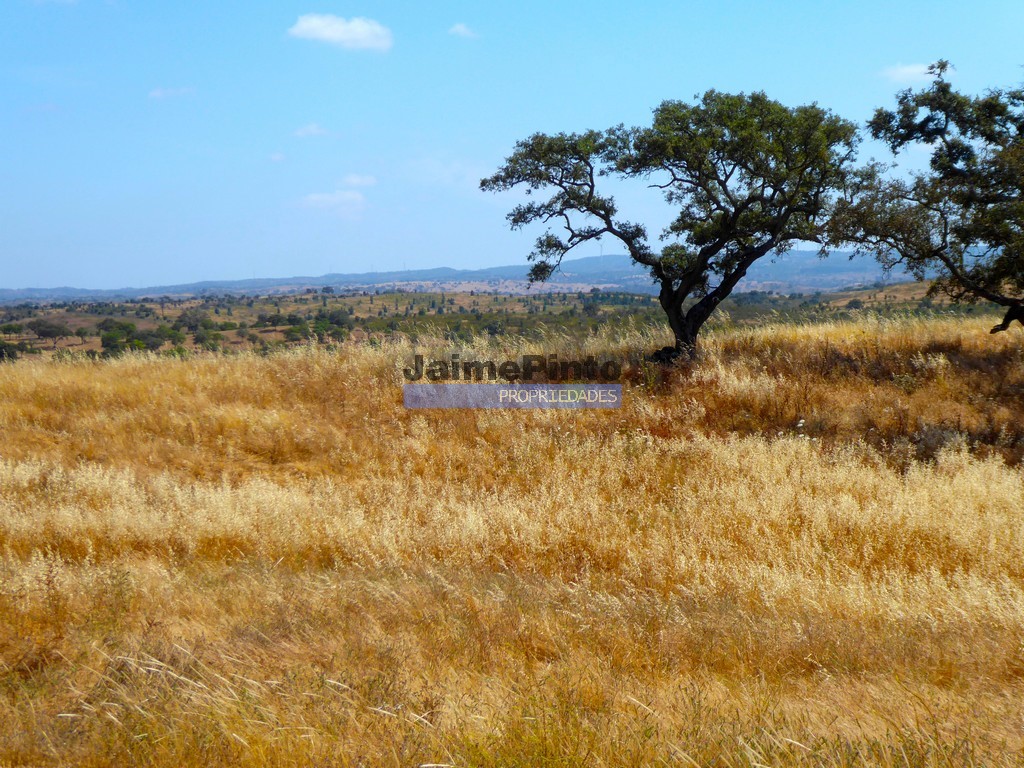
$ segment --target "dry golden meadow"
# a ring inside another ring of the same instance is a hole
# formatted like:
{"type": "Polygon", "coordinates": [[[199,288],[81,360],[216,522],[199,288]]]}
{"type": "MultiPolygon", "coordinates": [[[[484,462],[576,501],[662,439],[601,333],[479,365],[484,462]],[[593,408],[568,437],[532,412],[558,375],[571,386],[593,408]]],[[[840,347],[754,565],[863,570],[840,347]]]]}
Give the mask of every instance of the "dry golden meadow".
{"type": "Polygon", "coordinates": [[[665,342],[638,332],[576,340],[551,333],[544,343],[453,348],[439,341],[418,344],[418,353],[504,359],[530,351],[631,360],[620,411],[406,411],[401,400],[402,372],[415,350],[409,344],[174,359],[139,354],[105,362],[23,360],[0,369],[0,765],[292,766],[1016,765],[1024,756],[1024,332],[988,335],[991,320],[865,320],[855,323],[717,331],[706,339],[703,360],[665,373],[638,363],[641,353],[665,342]]]}

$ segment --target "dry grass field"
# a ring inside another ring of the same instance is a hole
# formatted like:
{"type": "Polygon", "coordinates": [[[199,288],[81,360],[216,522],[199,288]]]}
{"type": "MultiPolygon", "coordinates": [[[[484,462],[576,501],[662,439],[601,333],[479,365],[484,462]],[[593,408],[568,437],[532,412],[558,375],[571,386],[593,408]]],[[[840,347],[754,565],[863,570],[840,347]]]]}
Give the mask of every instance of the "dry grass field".
{"type": "Polygon", "coordinates": [[[636,333],[576,340],[551,333],[544,344],[462,347],[420,342],[416,353],[502,359],[528,352],[595,355],[629,362],[622,409],[605,411],[405,411],[401,371],[415,352],[409,345],[295,349],[269,356],[126,357],[108,361],[24,360],[0,367],[0,765],[270,766],[1017,765],[1024,755],[1024,333],[987,334],[991,321],[867,319],[857,323],[718,331],[707,338],[701,361],[666,372],[639,363],[642,353],[665,342],[636,333]]]}

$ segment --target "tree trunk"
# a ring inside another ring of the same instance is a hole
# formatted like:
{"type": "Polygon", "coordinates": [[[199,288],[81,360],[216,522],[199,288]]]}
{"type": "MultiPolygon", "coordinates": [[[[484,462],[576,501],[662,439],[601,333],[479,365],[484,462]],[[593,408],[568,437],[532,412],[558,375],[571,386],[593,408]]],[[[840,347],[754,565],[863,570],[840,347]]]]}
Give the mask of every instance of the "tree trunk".
{"type": "Polygon", "coordinates": [[[703,324],[703,321],[697,322],[690,318],[687,318],[680,331],[675,334],[675,346],[678,356],[690,361],[697,357],[697,339],[700,328],[703,324]]]}
{"type": "Polygon", "coordinates": [[[680,308],[666,308],[669,324],[672,330],[675,342],[674,346],[667,346],[651,355],[649,359],[653,362],[669,365],[679,359],[690,360],[696,359],[698,351],[697,342],[700,329],[712,313],[699,305],[691,308],[689,312],[683,313],[680,308]]]}
{"type": "Polygon", "coordinates": [[[673,327],[675,338],[675,347],[677,351],[677,356],[689,360],[696,359],[698,352],[697,342],[699,332],[713,311],[713,306],[707,307],[703,302],[691,308],[683,317],[678,329],[673,327]]]}
{"type": "Polygon", "coordinates": [[[737,257],[736,266],[724,276],[717,288],[709,292],[687,311],[683,312],[683,303],[698,283],[692,276],[675,288],[672,280],[662,272],[656,272],[661,282],[659,301],[668,318],[675,340],[675,347],[664,347],[649,358],[653,361],[669,365],[681,357],[691,361],[697,357],[697,340],[700,329],[713,313],[720,302],[726,298],[745,275],[751,264],[777,246],[778,239],[774,237],[767,242],[747,250],[737,257]]]}
{"type": "Polygon", "coordinates": [[[1024,326],[1024,303],[1010,306],[1002,322],[991,329],[990,333],[996,333],[1008,330],[1013,322],[1018,321],[1024,326]]]}

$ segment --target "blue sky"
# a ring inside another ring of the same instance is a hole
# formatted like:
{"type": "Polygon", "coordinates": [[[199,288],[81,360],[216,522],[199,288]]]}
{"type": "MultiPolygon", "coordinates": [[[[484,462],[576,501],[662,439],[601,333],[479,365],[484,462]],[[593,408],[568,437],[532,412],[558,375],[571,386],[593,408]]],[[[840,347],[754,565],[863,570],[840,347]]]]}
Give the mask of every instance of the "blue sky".
{"type": "MultiPolygon", "coordinates": [[[[966,2],[790,2],[748,1],[615,3],[594,1],[437,2],[178,0],[174,3],[128,0],[0,0],[0,287],[127,287],[198,281],[438,266],[473,267],[522,262],[537,232],[509,232],[503,219],[514,199],[478,191],[478,179],[495,171],[517,140],[537,131],[555,132],[644,123],[662,99],[690,99],[710,88],[726,91],[762,90],[790,106],[815,101],[861,123],[902,88],[922,85],[922,66],[943,57],[955,63],[955,85],[969,93],[1024,81],[1024,4],[1018,0],[966,2]]],[[[648,190],[616,189],[624,215],[657,230],[670,218],[666,206],[648,190]]]]}

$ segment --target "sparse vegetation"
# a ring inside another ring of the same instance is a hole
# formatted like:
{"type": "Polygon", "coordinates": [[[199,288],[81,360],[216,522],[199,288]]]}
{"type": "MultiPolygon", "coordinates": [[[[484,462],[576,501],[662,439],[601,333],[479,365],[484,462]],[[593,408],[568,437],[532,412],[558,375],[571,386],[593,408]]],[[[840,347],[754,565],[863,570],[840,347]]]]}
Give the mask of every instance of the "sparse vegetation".
{"type": "MultiPolygon", "coordinates": [[[[429,293],[353,291],[345,294],[250,296],[209,296],[197,299],[140,299],[123,303],[81,302],[0,306],[0,326],[12,358],[19,352],[106,357],[147,350],[177,356],[187,351],[266,352],[279,347],[314,342],[328,346],[403,338],[442,337],[451,342],[465,343],[480,335],[540,338],[553,326],[573,335],[628,332],[630,328],[659,328],[664,317],[654,296],[595,289],[585,292],[510,295],[491,292],[429,293]],[[39,337],[15,319],[25,319],[64,326],[68,337],[38,347],[39,337]]],[[[956,307],[925,296],[928,285],[911,283],[881,284],[830,293],[784,294],[761,290],[732,294],[722,302],[710,323],[716,327],[745,327],[763,322],[802,322],[842,321],[852,317],[851,310],[864,310],[886,317],[985,316],[997,321],[996,305],[956,307]]]]}
{"type": "Polygon", "coordinates": [[[987,319],[889,319],[864,314],[856,320],[719,329],[705,337],[703,360],[668,370],[642,362],[642,351],[663,340],[638,329],[527,337],[479,335],[466,342],[420,335],[416,351],[508,356],[532,351],[611,356],[629,365],[621,411],[405,411],[399,385],[414,348],[408,340],[325,348],[307,341],[277,354],[131,354],[108,360],[34,357],[0,369],[0,765],[769,765],[1013,765],[1024,759],[1024,396],[1024,341],[1018,332],[989,336],[987,319]]]}

